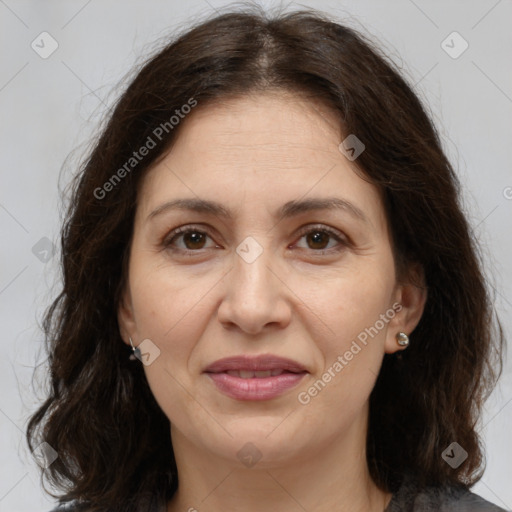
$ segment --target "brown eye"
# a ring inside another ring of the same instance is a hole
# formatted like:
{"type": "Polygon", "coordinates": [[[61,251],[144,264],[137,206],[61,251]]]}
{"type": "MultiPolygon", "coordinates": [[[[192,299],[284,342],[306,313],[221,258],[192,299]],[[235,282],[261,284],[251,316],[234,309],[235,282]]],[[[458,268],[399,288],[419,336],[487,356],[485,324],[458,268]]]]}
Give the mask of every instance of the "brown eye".
{"type": "Polygon", "coordinates": [[[300,238],[293,246],[299,249],[316,252],[319,254],[323,254],[328,251],[342,250],[346,247],[348,242],[343,234],[334,229],[321,226],[323,227],[311,227],[302,231],[300,238]]]}
{"type": "Polygon", "coordinates": [[[307,244],[309,248],[314,249],[325,249],[329,243],[331,237],[328,233],[320,231],[313,231],[306,235],[307,244]]]}
{"type": "Polygon", "coordinates": [[[197,249],[201,249],[204,247],[206,240],[206,234],[195,231],[194,231],[183,234],[183,242],[187,249],[192,250],[197,249]]]}
{"type": "Polygon", "coordinates": [[[218,247],[209,235],[205,232],[197,229],[189,228],[181,228],[174,231],[164,243],[167,248],[183,251],[196,251],[218,247]]]}

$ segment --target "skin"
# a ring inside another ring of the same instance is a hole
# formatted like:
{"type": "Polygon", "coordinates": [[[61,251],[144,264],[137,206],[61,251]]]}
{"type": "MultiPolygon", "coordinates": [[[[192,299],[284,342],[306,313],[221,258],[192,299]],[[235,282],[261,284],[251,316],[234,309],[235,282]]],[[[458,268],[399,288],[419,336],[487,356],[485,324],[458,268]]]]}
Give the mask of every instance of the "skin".
{"type": "Polygon", "coordinates": [[[390,236],[383,205],[377,189],[354,172],[356,162],[350,162],[337,148],[344,138],[335,115],[317,102],[282,92],[269,92],[198,107],[183,121],[174,147],[147,173],[139,194],[130,258],[128,282],[119,311],[120,330],[125,342],[151,339],[161,354],[144,369],[154,396],[171,423],[171,434],[179,475],[179,489],[168,505],[168,511],[279,510],[283,512],[310,511],[383,511],[392,496],[378,489],[369,476],[365,451],[369,397],[385,354],[402,350],[394,338],[399,331],[411,334],[422,314],[426,293],[405,279],[397,279],[390,236]],[[297,387],[267,401],[239,401],[220,393],[203,370],[217,359],[240,354],[274,354],[299,361],[309,372],[297,387]],[[305,391],[349,349],[353,340],[399,302],[401,309],[352,359],[306,406],[297,401],[299,392],[305,391]],[[348,201],[364,215],[365,221],[345,209],[303,211],[291,217],[277,217],[276,212],[289,201],[333,197],[348,201]],[[170,200],[196,198],[216,201],[232,214],[229,218],[210,213],[168,208],[151,217],[151,213],[170,200]],[[254,237],[264,252],[249,264],[235,250],[247,236],[254,237]],[[263,457],[252,467],[245,466],[236,454],[249,441],[263,457]],[[172,235],[176,228],[191,225],[206,236],[172,235]],[[333,236],[315,232],[327,228],[337,231],[340,241],[333,236]]]}

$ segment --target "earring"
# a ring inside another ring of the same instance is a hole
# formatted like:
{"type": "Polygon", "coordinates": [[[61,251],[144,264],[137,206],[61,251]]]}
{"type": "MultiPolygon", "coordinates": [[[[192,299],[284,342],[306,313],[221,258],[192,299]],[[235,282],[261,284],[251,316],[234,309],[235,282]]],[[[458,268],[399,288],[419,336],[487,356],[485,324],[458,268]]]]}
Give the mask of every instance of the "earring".
{"type": "Polygon", "coordinates": [[[396,340],[399,346],[406,348],[409,344],[409,339],[408,335],[402,332],[400,332],[396,334],[396,340]]]}
{"type": "Polygon", "coordinates": [[[132,341],[131,336],[129,339],[131,347],[133,352],[130,356],[129,359],[133,361],[137,359],[141,360],[140,348],[134,346],[132,341]]]}

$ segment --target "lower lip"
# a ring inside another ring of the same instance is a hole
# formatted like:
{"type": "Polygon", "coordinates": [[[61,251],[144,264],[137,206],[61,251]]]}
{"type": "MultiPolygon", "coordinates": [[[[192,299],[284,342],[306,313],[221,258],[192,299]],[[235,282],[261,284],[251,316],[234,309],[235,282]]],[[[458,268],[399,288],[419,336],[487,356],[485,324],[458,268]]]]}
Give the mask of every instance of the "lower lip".
{"type": "Polygon", "coordinates": [[[268,400],[277,397],[298,384],[307,373],[285,373],[275,376],[260,378],[253,378],[245,379],[224,373],[207,373],[221,392],[230,397],[239,400],[268,400]]]}

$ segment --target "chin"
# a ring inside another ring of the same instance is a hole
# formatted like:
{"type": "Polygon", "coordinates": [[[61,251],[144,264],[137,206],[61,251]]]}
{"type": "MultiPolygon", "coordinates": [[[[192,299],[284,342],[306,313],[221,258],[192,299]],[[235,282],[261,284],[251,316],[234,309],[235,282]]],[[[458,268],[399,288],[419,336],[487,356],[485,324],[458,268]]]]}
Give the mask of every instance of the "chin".
{"type": "MultiPolygon", "coordinates": [[[[308,451],[308,446],[314,438],[313,433],[304,431],[300,424],[296,425],[290,417],[283,421],[287,414],[278,417],[274,416],[232,418],[229,422],[222,422],[223,427],[233,436],[228,435],[220,426],[215,435],[212,430],[204,433],[204,437],[201,436],[201,442],[206,450],[210,451],[232,463],[241,464],[252,468],[256,463],[259,469],[276,467],[287,461],[299,456],[299,452],[308,451]]],[[[309,450],[313,450],[314,446],[309,446],[309,450]]]]}

